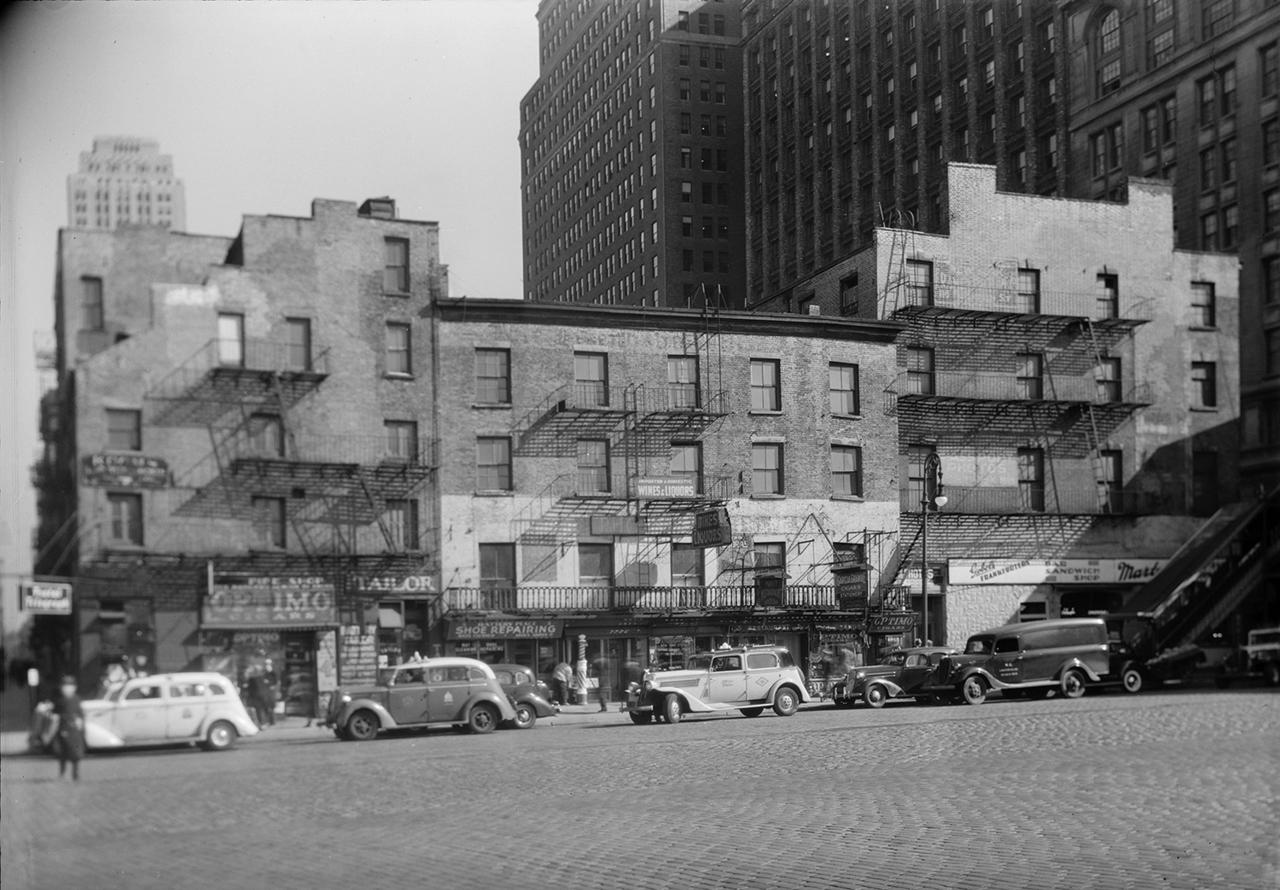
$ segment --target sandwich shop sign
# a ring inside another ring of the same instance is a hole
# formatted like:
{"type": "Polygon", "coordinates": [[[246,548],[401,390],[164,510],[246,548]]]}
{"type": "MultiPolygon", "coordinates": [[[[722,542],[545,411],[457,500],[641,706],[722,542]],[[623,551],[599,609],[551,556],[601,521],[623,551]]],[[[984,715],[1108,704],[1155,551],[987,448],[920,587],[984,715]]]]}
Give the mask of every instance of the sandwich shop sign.
{"type": "Polygon", "coordinates": [[[1156,576],[1168,560],[1161,558],[1092,559],[1063,559],[1051,560],[994,558],[990,559],[948,559],[948,582],[953,585],[1093,584],[1141,584],[1156,576]]]}

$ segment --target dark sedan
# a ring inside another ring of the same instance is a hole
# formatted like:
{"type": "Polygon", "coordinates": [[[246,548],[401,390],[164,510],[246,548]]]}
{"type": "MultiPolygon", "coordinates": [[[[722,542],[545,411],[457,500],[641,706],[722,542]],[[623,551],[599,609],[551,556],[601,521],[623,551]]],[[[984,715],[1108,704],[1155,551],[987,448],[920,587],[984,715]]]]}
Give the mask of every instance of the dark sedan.
{"type": "Polygon", "coordinates": [[[549,717],[558,714],[560,710],[559,706],[551,703],[551,695],[548,685],[539,679],[531,668],[512,664],[495,664],[491,666],[501,686],[511,700],[516,712],[515,727],[523,729],[532,727],[538,717],[549,717]]]}
{"type": "Polygon", "coordinates": [[[831,691],[836,707],[850,707],[860,700],[874,708],[880,708],[888,698],[915,696],[919,688],[932,678],[942,657],[946,655],[955,654],[956,650],[946,647],[914,647],[890,652],[882,664],[859,667],[850,670],[844,680],[836,683],[831,691]]]}

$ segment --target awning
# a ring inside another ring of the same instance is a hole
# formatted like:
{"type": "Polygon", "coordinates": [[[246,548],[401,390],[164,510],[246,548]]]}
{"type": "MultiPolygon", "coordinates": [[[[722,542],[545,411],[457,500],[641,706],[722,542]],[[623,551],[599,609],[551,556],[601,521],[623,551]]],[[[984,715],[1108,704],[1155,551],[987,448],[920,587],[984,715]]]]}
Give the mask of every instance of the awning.
{"type": "Polygon", "coordinates": [[[238,631],[251,632],[282,632],[323,631],[334,630],[339,626],[335,623],[269,624],[234,624],[211,622],[201,623],[201,630],[233,633],[238,631]]]}
{"type": "Polygon", "coordinates": [[[379,607],[378,612],[378,624],[380,628],[389,629],[402,629],[404,626],[403,618],[398,610],[384,607],[379,607]]]}

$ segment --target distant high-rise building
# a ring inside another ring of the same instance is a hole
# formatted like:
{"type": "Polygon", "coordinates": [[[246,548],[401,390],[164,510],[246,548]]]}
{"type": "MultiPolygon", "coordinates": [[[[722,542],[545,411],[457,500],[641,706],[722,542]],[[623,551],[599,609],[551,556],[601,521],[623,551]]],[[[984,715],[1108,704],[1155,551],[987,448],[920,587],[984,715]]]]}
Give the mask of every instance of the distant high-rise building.
{"type": "Polygon", "coordinates": [[[134,137],[96,137],[91,151],[81,153],[79,171],[68,176],[67,194],[69,227],[109,229],[125,223],[151,225],[182,231],[186,228],[184,187],[182,181],[174,176],[171,156],[160,154],[158,141],[134,137]]]}
{"type": "Polygon", "coordinates": [[[744,297],[740,13],[739,3],[650,0],[634,3],[545,0],[539,5],[540,74],[521,106],[522,200],[524,215],[525,295],[532,300],[675,306],[741,306],[744,297]]]}

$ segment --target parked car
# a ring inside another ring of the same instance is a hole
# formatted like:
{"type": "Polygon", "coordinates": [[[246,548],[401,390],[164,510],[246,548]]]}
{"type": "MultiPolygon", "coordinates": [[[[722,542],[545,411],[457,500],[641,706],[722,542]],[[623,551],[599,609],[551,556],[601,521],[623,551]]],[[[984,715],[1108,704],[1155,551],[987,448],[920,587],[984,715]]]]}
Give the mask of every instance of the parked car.
{"type": "Polygon", "coordinates": [[[1248,631],[1246,644],[1240,647],[1239,651],[1228,657],[1219,667],[1218,675],[1214,679],[1218,688],[1226,688],[1234,682],[1261,679],[1269,686],[1280,686],[1280,627],[1266,627],[1248,631]]]}
{"type": "Polygon", "coordinates": [[[373,739],[380,731],[439,726],[468,727],[473,733],[489,733],[502,723],[516,721],[516,711],[490,666],[478,660],[460,657],[443,657],[410,661],[384,671],[376,685],[337,689],[332,696],[324,722],[340,739],[362,741],[373,739]]]}
{"type": "Polygon", "coordinates": [[[1172,681],[1184,681],[1204,658],[1204,651],[1196,645],[1188,644],[1162,648],[1153,614],[1143,612],[1116,613],[1102,615],[1108,629],[1109,645],[1109,665],[1107,674],[1102,679],[1102,685],[1118,686],[1128,693],[1138,693],[1146,684],[1157,685],[1172,681]]]}
{"type": "Polygon", "coordinates": [[[851,707],[860,700],[872,708],[880,708],[890,698],[919,696],[933,698],[921,692],[921,687],[932,681],[943,656],[958,654],[956,649],[945,647],[914,647],[890,652],[880,664],[852,668],[843,679],[837,681],[832,688],[832,697],[836,707],[851,707]]]}
{"type": "Polygon", "coordinates": [[[645,671],[640,681],[629,684],[624,708],[636,725],[657,722],[678,723],[685,714],[710,713],[738,710],[747,717],[759,716],[770,705],[779,716],[792,716],[801,703],[811,700],[804,677],[788,650],[775,646],[750,646],[724,649],[691,657],[683,670],[645,671]]]}
{"type": "MultiPolygon", "coordinates": [[[[85,716],[84,736],[87,750],[119,749],[124,747],[199,744],[207,750],[223,750],[233,747],[239,737],[255,736],[260,730],[246,710],[234,685],[221,674],[208,672],[182,672],[134,678],[111,690],[105,698],[81,701],[85,716]]],[[[44,739],[51,709],[49,705],[37,708],[37,721],[32,733],[33,749],[39,749],[44,739]]]]}
{"type": "Polygon", "coordinates": [[[1099,618],[1074,618],[1025,622],[993,628],[970,637],[962,654],[943,656],[934,679],[922,687],[923,693],[975,705],[983,703],[992,690],[1012,696],[1020,695],[1045,696],[1055,691],[1067,699],[1083,696],[1087,684],[1100,682],[1108,673],[1110,665],[1106,624],[1099,618]]]}
{"type": "Polygon", "coordinates": [[[521,665],[505,664],[495,664],[491,666],[499,683],[510,699],[516,712],[515,727],[523,729],[533,727],[537,718],[554,716],[560,712],[560,705],[552,704],[550,690],[546,683],[538,679],[532,669],[521,665]]]}

